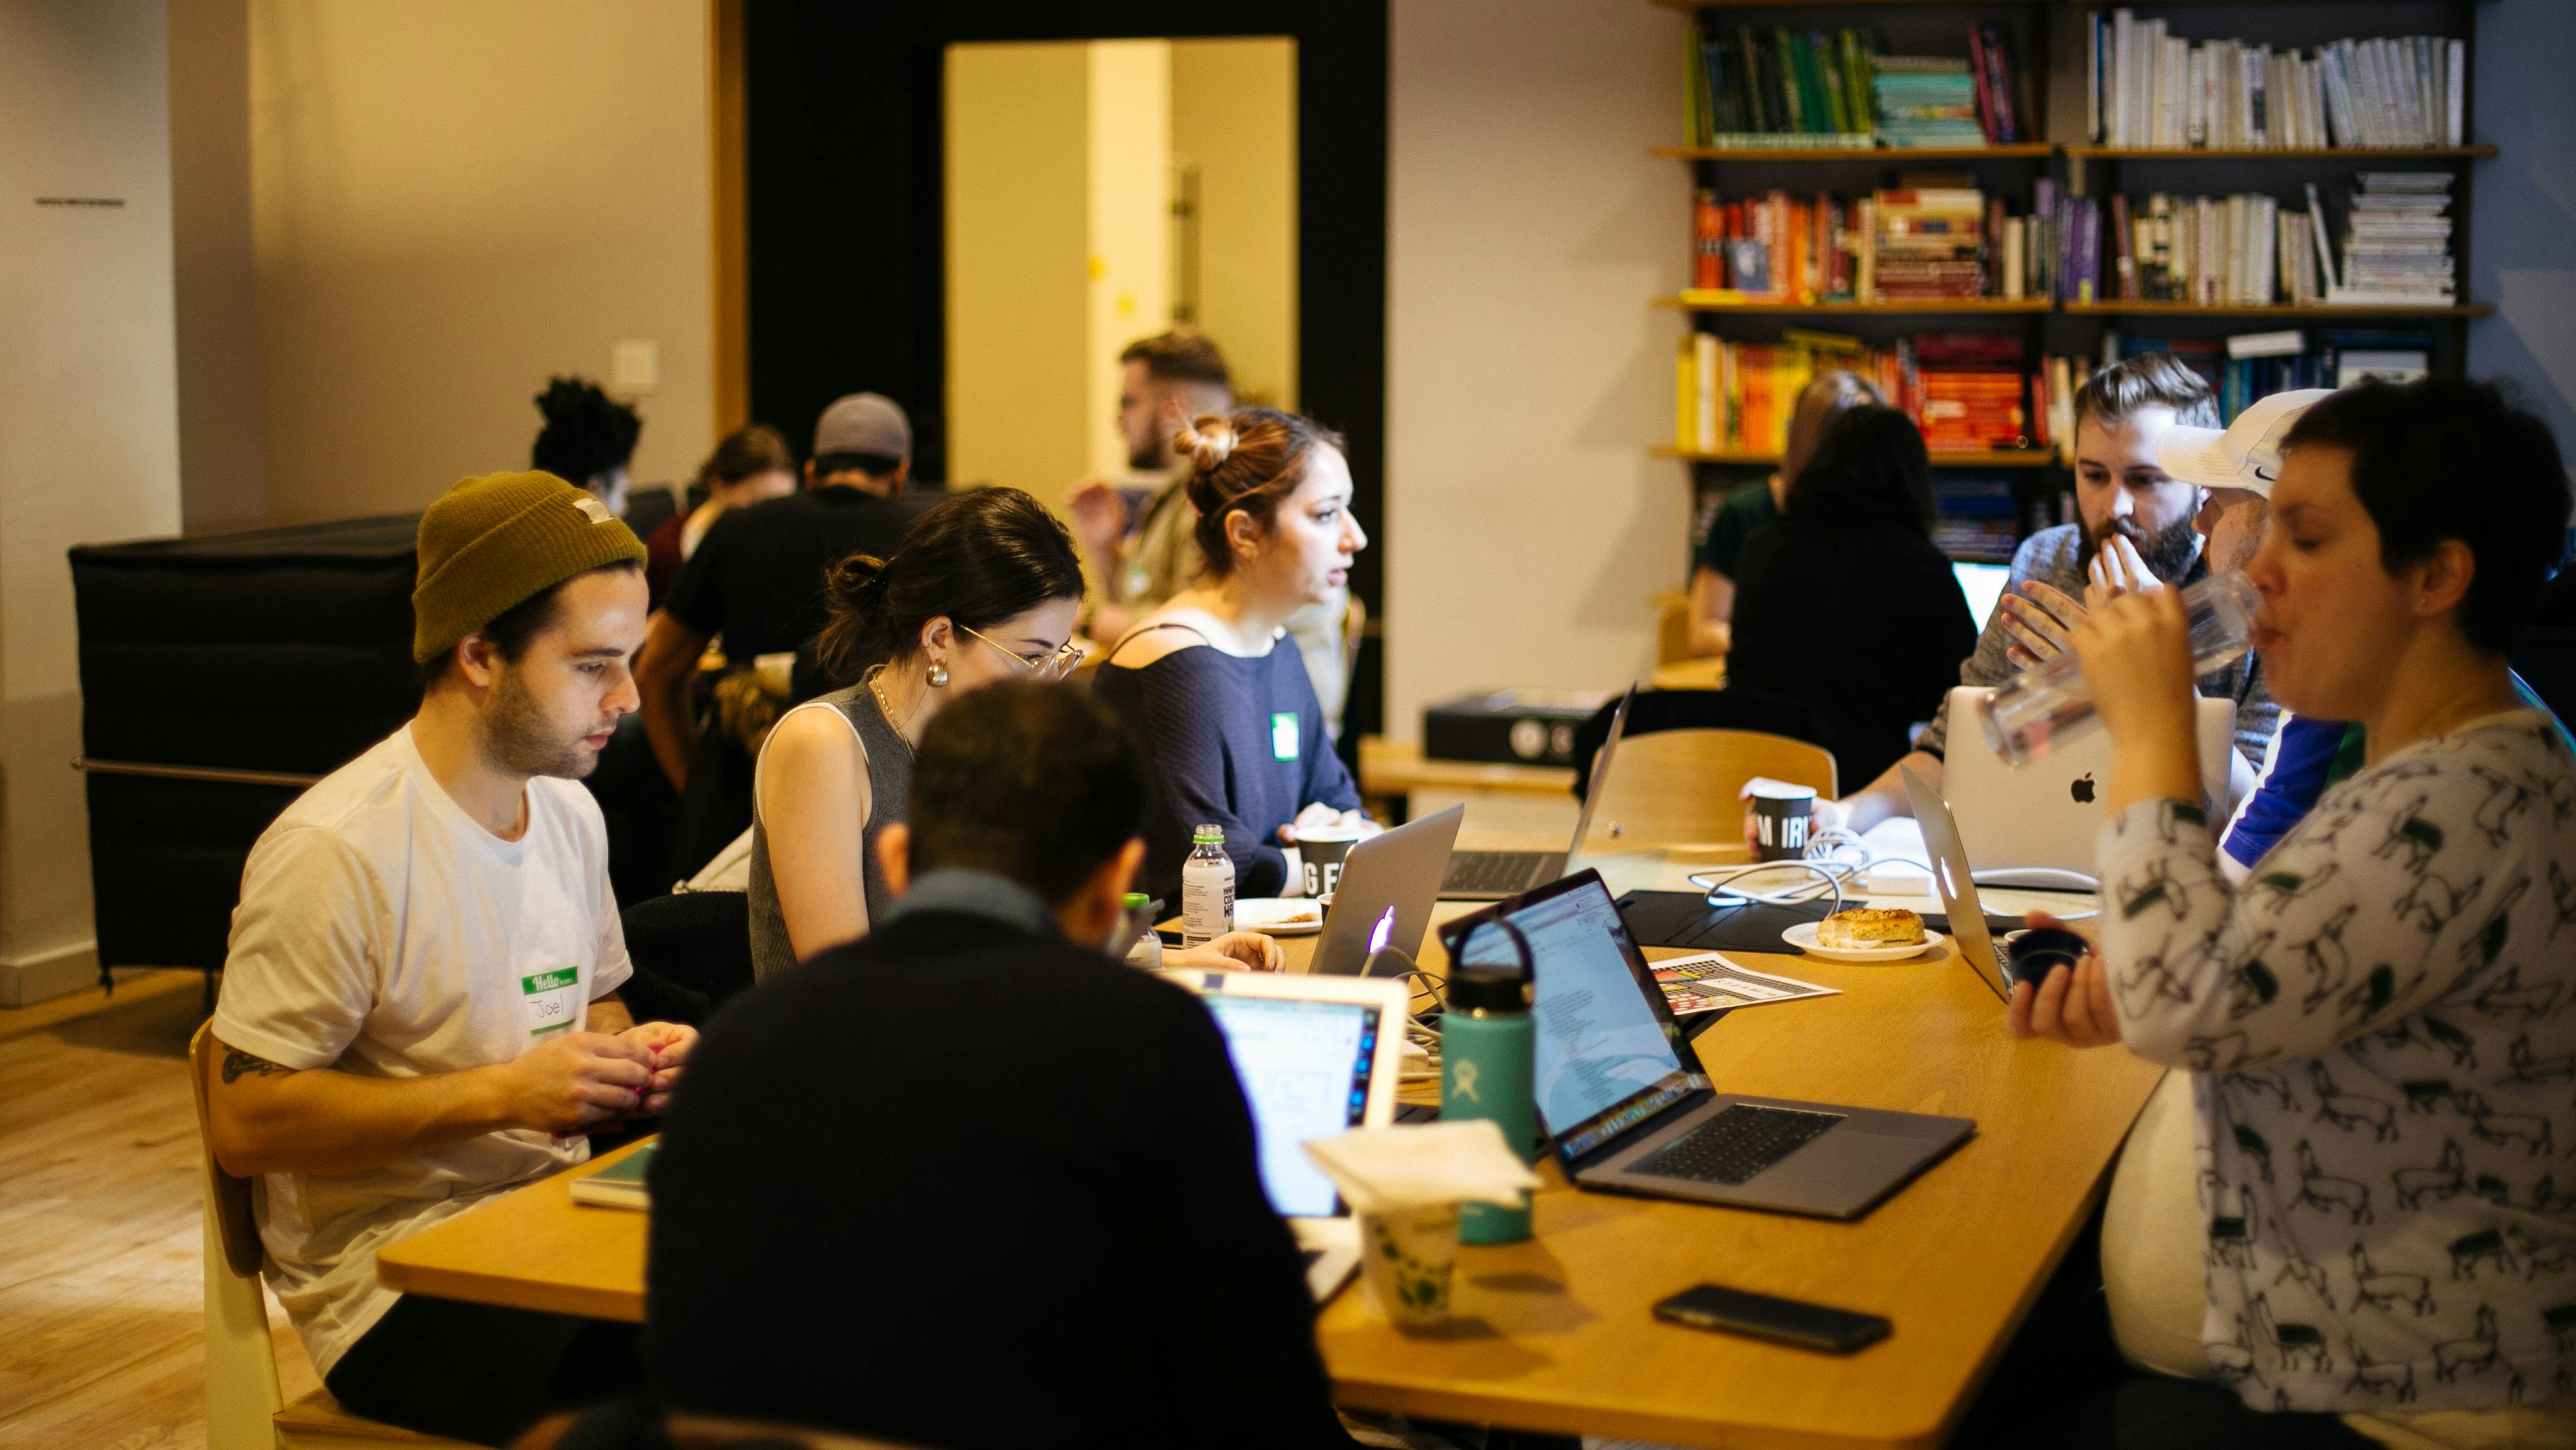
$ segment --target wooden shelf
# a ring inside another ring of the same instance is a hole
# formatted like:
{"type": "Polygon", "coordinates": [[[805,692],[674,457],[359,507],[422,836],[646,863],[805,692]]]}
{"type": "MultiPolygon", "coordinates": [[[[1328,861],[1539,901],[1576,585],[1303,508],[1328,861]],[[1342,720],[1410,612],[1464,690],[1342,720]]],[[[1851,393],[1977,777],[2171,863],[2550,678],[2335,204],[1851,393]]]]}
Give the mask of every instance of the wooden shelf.
{"type": "MultiPolygon", "coordinates": [[[[2054,454],[2042,449],[1993,449],[1959,452],[1934,451],[1928,457],[1935,468],[1974,467],[2043,468],[2055,463],[2054,454]]],[[[1775,466],[1781,461],[1777,454],[1734,451],[1698,452],[1667,445],[1653,448],[1652,457],[1698,463],[1749,466],[1775,466]]]]}
{"type": "Polygon", "coordinates": [[[2063,148],[2068,157],[2079,160],[2214,160],[2304,161],[2352,160],[2362,162],[2461,159],[2497,156],[2497,148],[2491,145],[2449,147],[2367,148],[2154,148],[2080,145],[2063,148]]]}
{"type": "Polygon", "coordinates": [[[2243,316],[2308,318],[2312,319],[2406,317],[2483,317],[2493,315],[2491,304],[2467,304],[2452,306],[2347,306],[2268,304],[2206,304],[2154,301],[2113,301],[2062,304],[2065,313],[2083,315],[2150,315],[2220,317],[2243,316]]]}
{"type": "Polygon", "coordinates": [[[1774,315],[1865,315],[2021,314],[2047,312],[2052,304],[2044,299],[1965,299],[1941,301],[1866,302],[1837,300],[1802,303],[1787,299],[1743,302],[1696,301],[1687,296],[1664,296],[1653,299],[1655,307],[1707,314],[1774,315]]]}
{"type": "Polygon", "coordinates": [[[1667,159],[1788,163],[1824,161],[1885,163],[1907,161],[2003,160],[2047,159],[2057,150],[2049,143],[1944,148],[1739,148],[1660,146],[1648,148],[1652,156],[1667,159]]]}

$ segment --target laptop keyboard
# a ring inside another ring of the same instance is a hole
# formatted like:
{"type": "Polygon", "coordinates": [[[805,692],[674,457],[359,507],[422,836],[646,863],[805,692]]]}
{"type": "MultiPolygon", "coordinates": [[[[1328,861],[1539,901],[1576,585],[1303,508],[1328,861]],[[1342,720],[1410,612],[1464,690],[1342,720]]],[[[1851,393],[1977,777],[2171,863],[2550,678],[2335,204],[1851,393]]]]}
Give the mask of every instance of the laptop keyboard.
{"type": "Polygon", "coordinates": [[[1544,852],[1478,852],[1457,852],[1450,857],[1440,890],[1444,892],[1517,893],[1535,884],[1553,854],[1544,852]]]}
{"type": "Polygon", "coordinates": [[[1741,1186],[1843,1120],[1836,1114],[1738,1104],[1724,1110],[1690,1132],[1621,1171],[1631,1173],[1741,1186]]]}

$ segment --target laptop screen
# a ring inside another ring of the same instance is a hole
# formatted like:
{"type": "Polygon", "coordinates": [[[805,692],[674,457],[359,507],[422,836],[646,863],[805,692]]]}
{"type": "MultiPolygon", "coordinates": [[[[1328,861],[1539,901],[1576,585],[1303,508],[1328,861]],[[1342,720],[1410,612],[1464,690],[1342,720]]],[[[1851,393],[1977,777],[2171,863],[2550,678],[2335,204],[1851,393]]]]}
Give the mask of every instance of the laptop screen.
{"type": "Polygon", "coordinates": [[[1953,562],[1952,569],[1980,630],[1984,629],[1999,602],[2009,580],[2011,566],[1997,563],[1953,562]]]}
{"type": "Polygon", "coordinates": [[[1302,1151],[1304,1142],[1338,1134],[1363,1123],[1378,1040],[1378,1007],[1367,1003],[1211,993],[1202,998],[1224,1035],[1253,1116],[1263,1183],[1274,1209],[1285,1217],[1330,1217],[1339,1211],[1335,1184],[1302,1151]]]}
{"type": "Polygon", "coordinates": [[[1634,950],[1612,897],[1596,876],[1565,889],[1545,894],[1471,930],[1460,946],[1461,962],[1517,965],[1517,948],[1499,922],[1509,921],[1526,938],[1534,971],[1534,1097],[1543,1122],[1568,1155],[1579,1156],[1682,1097],[1698,1084],[1694,1069],[1684,1064],[1629,961],[1634,950]]]}

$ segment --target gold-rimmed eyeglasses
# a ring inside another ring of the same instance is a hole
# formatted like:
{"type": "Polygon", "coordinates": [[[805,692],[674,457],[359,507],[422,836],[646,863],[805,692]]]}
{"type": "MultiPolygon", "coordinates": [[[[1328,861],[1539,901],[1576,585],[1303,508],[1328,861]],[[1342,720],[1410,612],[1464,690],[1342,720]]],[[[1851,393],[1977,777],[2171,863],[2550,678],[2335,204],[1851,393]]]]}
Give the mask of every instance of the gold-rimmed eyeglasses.
{"type": "Polygon", "coordinates": [[[1032,659],[1016,652],[974,629],[960,624],[958,629],[984,643],[1041,679],[1056,680],[1069,676],[1082,658],[1082,650],[1070,641],[1042,659],[1032,659]]]}

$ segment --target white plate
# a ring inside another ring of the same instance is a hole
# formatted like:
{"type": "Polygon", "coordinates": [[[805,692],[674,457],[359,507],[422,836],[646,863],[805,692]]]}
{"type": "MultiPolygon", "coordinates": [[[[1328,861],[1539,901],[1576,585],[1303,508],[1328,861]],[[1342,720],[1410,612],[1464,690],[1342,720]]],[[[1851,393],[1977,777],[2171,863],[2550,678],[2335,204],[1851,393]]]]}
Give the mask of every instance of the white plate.
{"type": "Polygon", "coordinates": [[[1946,937],[1926,927],[1923,942],[1862,949],[1841,949],[1824,947],[1817,942],[1817,923],[1801,923],[1783,930],[1783,940],[1822,960],[1847,963],[1871,963],[1904,960],[1921,955],[1943,945],[1946,937]]]}
{"type": "Polygon", "coordinates": [[[1318,934],[1322,928],[1322,908],[1312,898],[1238,898],[1235,904],[1236,929],[1261,932],[1277,937],[1318,934]]]}

